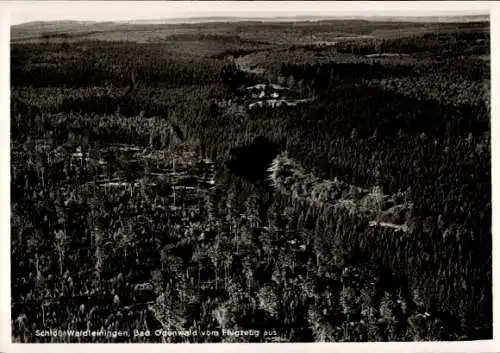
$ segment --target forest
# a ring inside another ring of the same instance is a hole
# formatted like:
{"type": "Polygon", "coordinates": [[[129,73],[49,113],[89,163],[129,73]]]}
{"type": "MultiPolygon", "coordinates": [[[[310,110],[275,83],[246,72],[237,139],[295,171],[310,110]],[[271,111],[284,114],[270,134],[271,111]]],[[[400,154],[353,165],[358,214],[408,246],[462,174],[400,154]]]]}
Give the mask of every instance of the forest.
{"type": "Polygon", "coordinates": [[[168,25],[101,25],[97,30],[69,29],[36,32],[36,24],[11,27],[11,256],[12,338],[14,342],[324,342],[469,340],[492,339],[492,275],[489,22],[429,24],[352,21],[301,23],[224,23],[168,25]],[[85,337],[35,334],[46,329],[129,332],[125,335],[85,337]],[[196,332],[200,335],[136,336],[132,332],[164,330],[196,332]],[[303,100],[304,104],[261,104],[249,110],[249,101],[272,102],[267,96],[286,101],[289,95],[303,100]],[[256,330],[266,334],[246,336],[223,335],[224,330],[256,330]],[[248,87],[263,87],[260,95],[246,93],[248,87]]]}

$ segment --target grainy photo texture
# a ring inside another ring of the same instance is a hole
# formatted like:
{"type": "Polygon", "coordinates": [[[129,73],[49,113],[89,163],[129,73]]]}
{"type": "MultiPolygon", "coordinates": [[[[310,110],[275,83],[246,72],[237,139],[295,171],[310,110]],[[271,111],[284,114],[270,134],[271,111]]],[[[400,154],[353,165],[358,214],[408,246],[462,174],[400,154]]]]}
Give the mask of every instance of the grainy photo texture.
{"type": "Polygon", "coordinates": [[[43,14],[39,20],[11,26],[11,259],[12,338],[14,342],[143,343],[436,341],[492,339],[492,266],[490,130],[490,26],[488,16],[442,18],[329,18],[311,17],[275,18],[215,17],[146,21],[44,21],[43,14]]]}

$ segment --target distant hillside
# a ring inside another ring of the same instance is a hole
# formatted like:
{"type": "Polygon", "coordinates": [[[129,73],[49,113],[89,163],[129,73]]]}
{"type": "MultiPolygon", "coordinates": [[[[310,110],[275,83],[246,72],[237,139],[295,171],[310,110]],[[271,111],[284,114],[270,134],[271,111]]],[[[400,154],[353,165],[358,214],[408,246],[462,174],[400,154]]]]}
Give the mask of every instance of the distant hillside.
{"type": "Polygon", "coordinates": [[[426,16],[424,17],[382,16],[350,17],[346,16],[333,17],[329,16],[287,16],[270,18],[258,17],[222,17],[224,16],[210,17],[176,18],[166,19],[145,19],[101,22],[95,21],[80,21],[72,20],[50,21],[37,21],[27,22],[22,24],[12,25],[11,28],[17,30],[58,28],[59,29],[68,27],[73,28],[79,26],[85,26],[94,25],[101,26],[105,25],[136,24],[175,24],[188,23],[241,22],[323,22],[342,22],[346,21],[353,22],[361,21],[366,22],[417,22],[421,23],[450,22],[489,22],[489,15],[473,15],[469,16],[426,16]]]}
{"type": "Polygon", "coordinates": [[[329,16],[287,16],[271,18],[257,17],[200,17],[184,18],[162,19],[151,19],[127,21],[116,21],[134,24],[166,24],[189,23],[229,22],[307,22],[330,21],[354,21],[377,22],[416,22],[423,23],[446,22],[489,22],[489,15],[472,15],[470,16],[441,16],[409,17],[397,16],[392,17],[388,16],[381,17],[377,16],[356,17],[342,16],[335,17],[329,16]]]}
{"type": "Polygon", "coordinates": [[[82,21],[64,20],[62,21],[37,21],[27,22],[22,24],[12,25],[10,29],[31,29],[50,28],[54,28],[71,27],[89,25],[108,23],[114,23],[112,22],[108,22],[86,21],[82,21]]]}
{"type": "Polygon", "coordinates": [[[11,40],[34,39],[41,38],[47,35],[63,34],[68,35],[81,34],[98,31],[108,31],[117,26],[112,22],[102,22],[80,21],[49,21],[51,22],[35,21],[37,22],[32,22],[11,26],[11,40]]]}
{"type": "Polygon", "coordinates": [[[311,32],[322,33],[340,33],[344,35],[384,35],[400,36],[405,33],[410,34],[416,34],[428,31],[451,29],[452,30],[465,26],[480,27],[485,30],[489,30],[489,20],[487,16],[447,17],[395,17],[338,18],[334,19],[324,17],[298,16],[295,17],[259,18],[243,17],[210,17],[123,21],[111,22],[73,21],[37,21],[11,26],[11,40],[17,42],[22,41],[56,39],[118,40],[123,39],[135,41],[150,41],[161,40],[172,35],[189,34],[217,34],[222,35],[235,34],[235,27],[238,27],[238,35],[242,38],[275,42],[276,38],[283,37],[282,43],[301,42],[298,38],[306,36],[305,41],[309,40],[311,32]]]}

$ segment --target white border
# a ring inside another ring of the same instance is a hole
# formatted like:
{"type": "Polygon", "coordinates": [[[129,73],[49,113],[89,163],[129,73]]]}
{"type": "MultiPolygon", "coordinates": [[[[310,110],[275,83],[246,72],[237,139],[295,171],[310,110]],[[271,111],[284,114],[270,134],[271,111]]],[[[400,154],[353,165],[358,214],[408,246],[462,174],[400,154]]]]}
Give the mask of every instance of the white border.
{"type": "MultiPolygon", "coordinates": [[[[10,61],[9,39],[10,35],[10,18],[12,9],[27,6],[33,6],[43,13],[44,9],[49,9],[87,6],[97,12],[101,12],[101,6],[108,6],[109,2],[105,5],[100,2],[68,1],[59,1],[53,2],[44,1],[40,2],[0,2],[0,169],[0,223],[2,231],[0,238],[0,352],[65,352],[68,348],[83,351],[107,351],[117,346],[106,344],[74,344],[71,348],[63,344],[11,344],[10,301],[10,144],[10,93],[10,83],[9,79],[10,61]]],[[[493,252],[494,340],[469,342],[429,342],[407,343],[346,343],[256,344],[204,344],[176,345],[146,344],[120,344],[117,348],[124,352],[144,350],[196,352],[210,350],[218,352],[244,352],[252,350],[285,350],[290,353],[314,350],[322,351],[357,352],[442,352],[500,352],[500,328],[497,322],[500,318],[498,273],[499,257],[496,251],[493,252]]],[[[500,144],[494,137],[500,135],[500,125],[497,119],[500,112],[500,100],[492,97],[500,97],[499,67],[500,53],[499,33],[500,27],[500,4],[496,2],[394,2],[334,2],[294,2],[292,6],[307,8],[315,7],[335,8],[340,14],[355,10],[364,15],[371,15],[373,10],[390,15],[399,15],[404,11],[413,15],[415,11],[426,9],[430,14],[443,11],[468,11],[463,14],[473,14],[478,10],[482,11],[490,9],[491,31],[492,101],[492,132],[492,181],[500,179],[500,164],[498,163],[500,144]]],[[[495,216],[500,210],[500,184],[493,182],[493,235],[493,250],[499,247],[500,218],[495,216]]],[[[164,4],[139,1],[123,3],[113,2],[117,6],[141,7],[146,6],[170,6],[174,3],[164,4]]],[[[212,14],[211,9],[221,6],[220,2],[200,2],[195,5],[208,9],[206,17],[212,14]]],[[[279,6],[285,8],[288,2],[253,2],[255,6],[279,6]]],[[[249,3],[236,2],[223,2],[227,8],[236,8],[249,3]]],[[[196,4],[183,2],[186,8],[196,4]]],[[[184,6],[178,3],[174,6],[184,6]]]]}

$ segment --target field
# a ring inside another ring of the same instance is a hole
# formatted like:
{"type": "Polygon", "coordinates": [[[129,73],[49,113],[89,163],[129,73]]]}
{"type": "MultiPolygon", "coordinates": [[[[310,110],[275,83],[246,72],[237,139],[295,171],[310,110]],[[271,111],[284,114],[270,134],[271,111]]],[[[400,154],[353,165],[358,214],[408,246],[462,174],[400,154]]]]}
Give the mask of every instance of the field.
{"type": "Polygon", "coordinates": [[[74,22],[34,23],[11,27],[11,253],[12,337],[15,342],[310,342],[471,340],[492,338],[492,276],[489,22],[442,23],[334,20],[312,22],[223,22],[175,24],[90,24],[74,22]],[[51,335],[50,329],[101,331],[96,337],[51,335]],[[237,330],[255,330],[260,334],[235,336],[237,330]]]}

